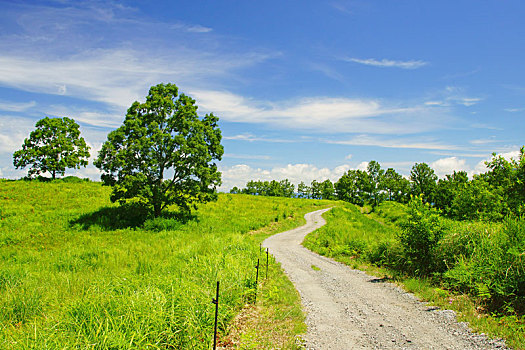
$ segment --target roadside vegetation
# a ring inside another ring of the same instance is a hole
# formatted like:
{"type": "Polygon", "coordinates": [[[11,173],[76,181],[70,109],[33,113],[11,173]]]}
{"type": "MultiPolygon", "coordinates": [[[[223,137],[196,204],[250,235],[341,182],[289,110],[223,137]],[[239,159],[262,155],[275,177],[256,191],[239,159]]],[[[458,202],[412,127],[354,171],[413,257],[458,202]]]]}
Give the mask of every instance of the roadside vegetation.
{"type": "Polygon", "coordinates": [[[461,320],[468,321],[475,330],[506,339],[508,345],[516,349],[525,349],[525,221],[519,217],[508,217],[501,222],[455,221],[441,216],[430,205],[423,203],[421,197],[415,197],[408,205],[392,202],[382,203],[370,214],[371,208],[347,204],[333,209],[324,215],[328,224],[306,237],[303,245],[321,254],[332,257],[353,267],[366,270],[397,281],[422,298],[439,306],[457,311],[461,320]]]}
{"type": "MultiPolygon", "coordinates": [[[[328,205],[321,201],[220,194],[217,202],[202,204],[194,215],[181,222],[174,207],[156,219],[150,211],[144,215],[139,211],[130,216],[127,208],[111,203],[109,199],[110,188],[75,178],[66,178],[49,182],[0,180],[0,347],[8,349],[43,348],[173,348],[208,349],[213,336],[213,304],[216,280],[221,280],[220,325],[220,338],[227,336],[233,319],[253,299],[256,259],[265,259],[265,252],[260,252],[259,243],[269,234],[302,224],[305,213],[328,205]]],[[[272,262],[269,273],[278,278],[260,282],[263,290],[256,305],[268,319],[279,319],[292,330],[276,336],[283,342],[293,344],[293,329],[304,327],[295,291],[291,290],[278,266],[272,262]]]]}

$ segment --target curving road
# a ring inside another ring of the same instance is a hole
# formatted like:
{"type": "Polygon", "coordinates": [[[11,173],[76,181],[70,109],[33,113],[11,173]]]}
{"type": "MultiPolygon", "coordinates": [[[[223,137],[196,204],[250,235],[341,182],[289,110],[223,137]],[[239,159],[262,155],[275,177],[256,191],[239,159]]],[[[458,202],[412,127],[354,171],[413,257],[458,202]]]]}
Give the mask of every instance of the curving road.
{"type": "Polygon", "coordinates": [[[324,225],[325,221],[321,215],[329,209],[325,209],[305,214],[306,225],[295,229],[277,234],[265,240],[263,244],[275,257],[300,293],[305,313],[308,330],[304,337],[306,349],[462,349],[505,349],[504,341],[492,341],[483,335],[471,333],[466,323],[458,323],[453,311],[430,307],[419,301],[412,295],[391,284],[312,252],[301,245],[305,235],[324,225]]]}

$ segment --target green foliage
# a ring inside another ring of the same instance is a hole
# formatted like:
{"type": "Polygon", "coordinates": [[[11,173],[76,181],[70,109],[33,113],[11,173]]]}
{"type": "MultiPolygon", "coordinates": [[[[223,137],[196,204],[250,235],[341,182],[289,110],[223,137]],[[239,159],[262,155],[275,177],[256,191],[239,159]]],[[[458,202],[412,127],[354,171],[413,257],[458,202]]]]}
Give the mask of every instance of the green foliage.
{"type": "Polygon", "coordinates": [[[380,186],[380,190],[386,191],[387,195],[387,199],[390,201],[395,201],[401,203],[406,203],[409,199],[410,188],[410,184],[409,180],[403,177],[392,168],[388,168],[385,172],[381,179],[380,186]]]}
{"type": "Polygon", "coordinates": [[[436,186],[437,177],[435,174],[433,169],[425,163],[416,163],[412,168],[410,175],[410,179],[412,182],[412,194],[416,196],[423,195],[423,201],[429,203],[433,202],[436,186]]]}
{"type": "Polygon", "coordinates": [[[0,181],[0,206],[3,218],[0,222],[0,349],[89,348],[163,348],[208,349],[212,338],[214,308],[210,302],[215,292],[215,281],[221,280],[220,330],[223,334],[228,323],[245,304],[248,291],[244,281],[253,281],[255,273],[253,266],[259,254],[259,243],[265,234],[251,234],[271,223],[276,230],[294,227],[302,222],[303,214],[326,204],[318,201],[219,194],[218,201],[201,205],[195,216],[179,222],[168,215],[147,218],[142,227],[117,224],[112,227],[110,223],[129,217],[107,209],[123,209],[108,202],[109,188],[93,182],[67,183],[59,181],[46,182],[24,181],[0,181]]]}
{"type": "Polygon", "coordinates": [[[412,271],[416,273],[426,275],[430,273],[438,271],[438,262],[436,249],[440,240],[443,236],[445,232],[445,227],[443,221],[436,210],[430,207],[429,203],[423,203],[422,196],[418,196],[412,198],[408,205],[408,217],[400,225],[402,229],[398,235],[407,264],[412,271]]]}
{"type": "Polygon", "coordinates": [[[223,152],[221,142],[221,133],[218,127],[218,118],[211,114],[206,114],[201,120],[197,114],[197,107],[193,99],[183,94],[179,95],[177,87],[173,84],[160,84],[151,87],[145,103],[134,102],[128,110],[123,125],[109,134],[108,139],[103,145],[95,164],[103,172],[102,179],[105,185],[113,186],[111,200],[122,204],[137,203],[153,208],[153,213],[157,217],[170,205],[175,204],[184,211],[189,212],[198,203],[216,200],[216,188],[220,183],[220,174],[214,161],[221,159],[223,152]]]}
{"type": "Polygon", "coordinates": [[[244,189],[237,191],[245,194],[266,196],[277,197],[285,197],[290,198],[294,196],[294,185],[289,182],[288,178],[280,181],[273,180],[271,181],[249,181],[244,189]]]}
{"type": "Polygon", "coordinates": [[[308,235],[303,242],[304,246],[323,255],[334,257],[341,257],[353,259],[361,258],[365,260],[369,259],[375,263],[382,264],[398,264],[399,257],[389,254],[391,248],[396,245],[395,236],[398,229],[391,225],[385,224],[361,214],[359,208],[351,204],[347,204],[334,208],[324,214],[327,224],[314,232],[308,235]]]}
{"type": "Polygon", "coordinates": [[[455,227],[454,233],[447,237],[443,245],[443,249],[452,265],[450,270],[445,273],[444,277],[449,287],[475,295],[481,298],[484,302],[501,311],[509,307],[514,311],[525,312],[524,304],[525,298],[525,218],[506,218],[502,225],[489,226],[475,223],[459,225],[455,227]]]}
{"type": "Polygon", "coordinates": [[[501,189],[494,188],[487,182],[481,179],[476,179],[461,185],[457,188],[450,207],[449,216],[456,219],[463,220],[475,220],[500,221],[506,212],[506,204],[501,189]]]}
{"type": "Polygon", "coordinates": [[[337,194],[338,199],[357,205],[364,205],[370,199],[366,191],[366,188],[369,181],[367,172],[359,170],[350,170],[345,174],[343,174],[341,178],[336,182],[335,187],[337,194]]]}
{"type": "Polygon", "coordinates": [[[494,152],[492,160],[485,163],[490,170],[490,171],[484,174],[480,175],[480,177],[490,183],[493,188],[500,189],[504,196],[504,200],[512,213],[516,215],[521,215],[525,213],[525,145],[520,150],[518,157],[509,161],[501,156],[497,156],[494,152]]]}
{"type": "Polygon", "coordinates": [[[435,206],[443,211],[447,215],[452,215],[451,211],[452,203],[454,199],[457,194],[468,182],[468,176],[466,172],[462,171],[456,172],[455,170],[452,175],[446,175],[444,179],[440,179],[437,184],[434,200],[435,206]]]}
{"type": "Polygon", "coordinates": [[[21,149],[13,153],[13,165],[17,168],[24,168],[29,165],[32,165],[28,172],[29,177],[43,173],[49,172],[55,180],[56,174],[63,175],[67,168],[79,168],[88,164],[89,152],[89,148],[84,140],[80,135],[79,125],[72,119],[66,117],[62,118],[53,118],[45,117],[37,122],[35,126],[35,130],[31,132],[29,138],[25,139],[21,149]]]}

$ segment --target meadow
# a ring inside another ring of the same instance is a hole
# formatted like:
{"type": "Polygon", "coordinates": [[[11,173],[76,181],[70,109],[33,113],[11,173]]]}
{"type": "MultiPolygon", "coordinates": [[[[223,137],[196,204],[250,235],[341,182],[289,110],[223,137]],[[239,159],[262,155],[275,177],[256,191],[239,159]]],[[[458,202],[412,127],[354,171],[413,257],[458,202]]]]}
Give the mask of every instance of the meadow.
{"type": "MultiPolygon", "coordinates": [[[[340,261],[356,269],[366,270],[383,278],[388,278],[435,305],[457,311],[460,320],[468,322],[474,330],[506,339],[508,345],[516,349],[525,349],[525,252],[525,220],[518,218],[508,218],[499,223],[475,221],[456,221],[440,217],[439,225],[444,234],[429,253],[432,269],[423,274],[414,269],[400,240],[410,212],[406,205],[393,202],[384,202],[372,211],[370,207],[361,207],[347,203],[341,205],[324,214],[328,224],[308,235],[303,243],[307,248],[340,261]]],[[[416,231],[424,231],[423,225],[415,227],[416,231]]]]}
{"type": "MultiPolygon", "coordinates": [[[[265,257],[258,244],[270,234],[297,226],[303,222],[303,214],[327,206],[329,202],[312,200],[220,194],[218,201],[201,205],[192,217],[181,220],[173,207],[171,214],[153,220],[130,208],[120,208],[109,201],[110,189],[98,183],[67,179],[50,182],[0,180],[0,347],[8,349],[65,349],[174,348],[209,349],[212,343],[214,306],[211,301],[215,294],[216,281],[221,280],[219,328],[223,339],[236,338],[228,333],[238,314],[252,310],[247,306],[254,298],[255,261],[265,257]]],[[[261,285],[262,294],[256,310],[264,309],[267,322],[286,322],[287,315],[293,314],[296,320],[288,326],[296,333],[303,325],[297,295],[276,264],[271,262],[270,273],[276,278],[261,285]],[[276,313],[281,302],[286,304],[280,314],[276,313]]],[[[243,331],[244,342],[257,344],[257,340],[246,339],[258,325],[252,316],[252,330],[243,331]]]]}

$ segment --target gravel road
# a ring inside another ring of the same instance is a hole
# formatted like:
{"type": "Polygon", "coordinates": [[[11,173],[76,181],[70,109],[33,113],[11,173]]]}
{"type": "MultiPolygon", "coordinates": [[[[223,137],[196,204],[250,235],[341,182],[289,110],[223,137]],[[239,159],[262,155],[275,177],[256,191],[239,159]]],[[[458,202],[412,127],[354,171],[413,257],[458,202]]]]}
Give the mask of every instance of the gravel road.
{"type": "Polygon", "coordinates": [[[324,225],[325,221],[321,215],[329,209],[325,209],[305,214],[307,225],[269,237],[263,244],[275,257],[300,293],[305,313],[308,330],[304,337],[306,349],[462,349],[507,349],[502,340],[491,340],[484,336],[470,332],[467,324],[458,322],[454,312],[450,310],[442,310],[424,304],[411,294],[392,284],[311,252],[301,245],[305,235],[324,225]]]}

